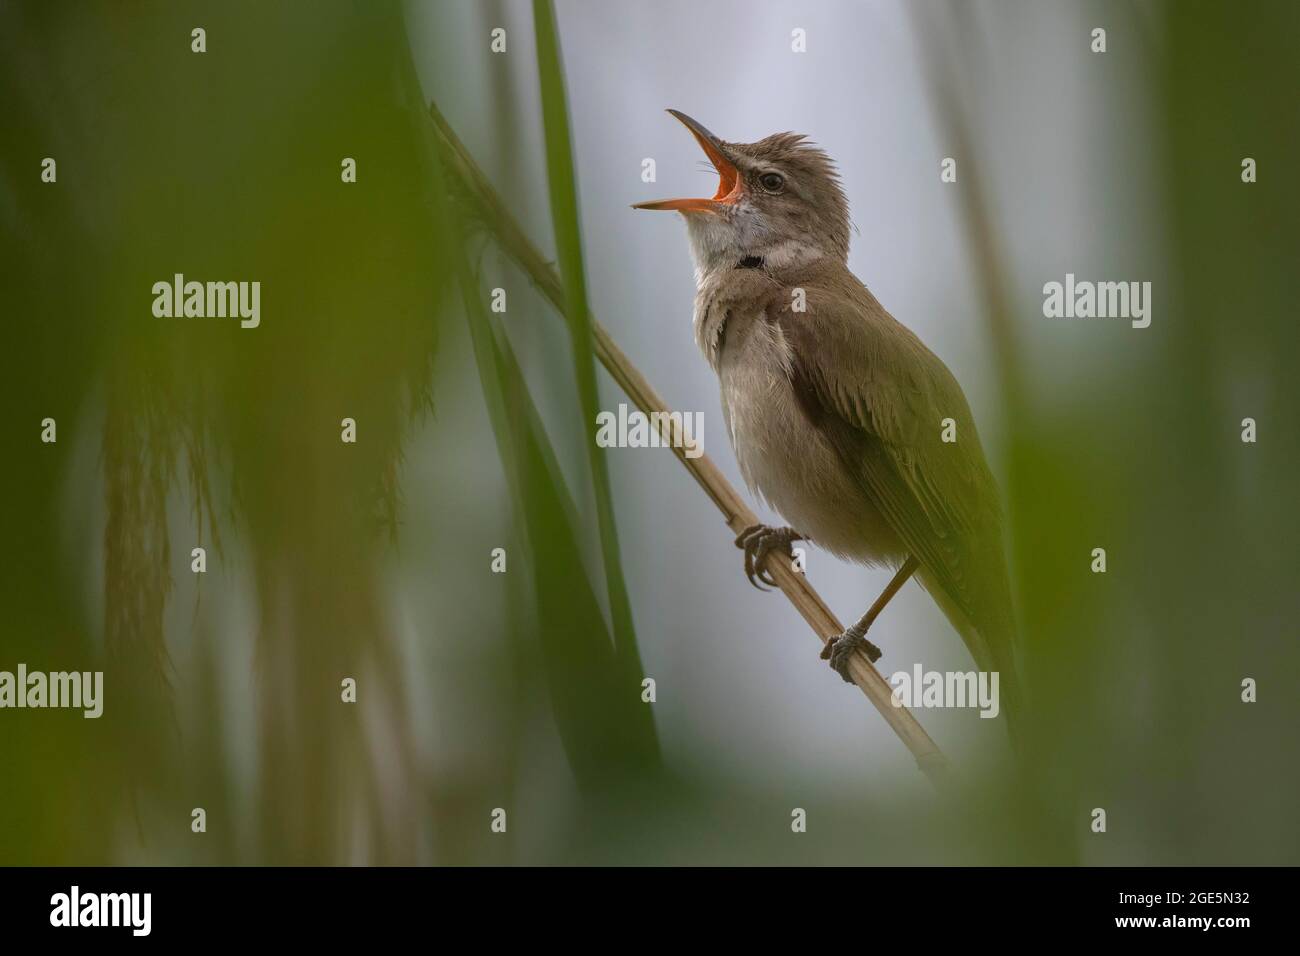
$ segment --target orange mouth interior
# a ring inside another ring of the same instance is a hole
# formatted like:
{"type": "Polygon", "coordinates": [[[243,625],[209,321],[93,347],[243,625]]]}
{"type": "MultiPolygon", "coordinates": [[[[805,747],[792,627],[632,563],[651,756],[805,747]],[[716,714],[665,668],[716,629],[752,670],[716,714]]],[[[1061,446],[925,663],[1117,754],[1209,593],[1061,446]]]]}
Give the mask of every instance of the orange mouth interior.
{"type": "Polygon", "coordinates": [[[718,174],[719,180],[717,191],[711,199],[695,198],[670,199],[634,204],[633,208],[652,210],[702,211],[715,211],[718,205],[733,204],[739,199],[742,192],[739,172],[736,167],[707,136],[684,118],[674,113],[692,133],[718,174]]]}
{"type": "Polygon", "coordinates": [[[740,196],[740,178],[737,168],[708,140],[692,129],[693,134],[719,175],[719,186],[711,201],[722,203],[734,203],[740,196]]]}

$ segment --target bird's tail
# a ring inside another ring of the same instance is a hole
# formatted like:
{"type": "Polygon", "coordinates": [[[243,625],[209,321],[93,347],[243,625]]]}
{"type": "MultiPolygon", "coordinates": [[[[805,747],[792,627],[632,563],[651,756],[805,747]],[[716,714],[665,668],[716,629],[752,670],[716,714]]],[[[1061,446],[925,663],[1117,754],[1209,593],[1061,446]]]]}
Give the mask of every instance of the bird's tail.
{"type": "Polygon", "coordinates": [[[1021,756],[1024,739],[1025,698],[1023,684],[1015,651],[1015,636],[1014,625],[987,624],[981,627],[965,622],[965,627],[958,626],[962,637],[981,671],[998,674],[998,701],[1000,713],[1004,718],[1011,745],[1017,756],[1021,756]]]}
{"type": "Polygon", "coordinates": [[[998,675],[998,710],[1004,720],[1013,750],[1021,756],[1024,739],[1025,693],[1018,662],[1016,630],[1008,589],[1005,594],[990,588],[983,593],[988,602],[977,619],[967,613],[922,569],[918,574],[921,583],[932,595],[961,637],[980,671],[998,675]]]}

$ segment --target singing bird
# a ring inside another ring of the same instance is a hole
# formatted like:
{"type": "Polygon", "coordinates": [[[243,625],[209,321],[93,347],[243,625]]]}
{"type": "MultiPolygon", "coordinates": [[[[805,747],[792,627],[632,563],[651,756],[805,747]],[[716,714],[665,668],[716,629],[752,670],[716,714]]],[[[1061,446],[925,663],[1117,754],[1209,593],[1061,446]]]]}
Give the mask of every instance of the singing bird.
{"type": "Polygon", "coordinates": [[[998,494],[962,390],[945,364],[884,308],[847,267],[850,233],[849,207],[833,160],[801,135],[782,132],[750,144],[724,142],[686,114],[668,110],[692,132],[720,178],[715,197],[640,202],[633,208],[678,211],[685,217],[696,270],[695,339],[719,378],[725,424],[745,482],[792,526],[754,525],[737,538],[749,580],[758,588],[775,583],[763,563],[774,550],[791,554],[792,542],[806,539],[846,560],[897,569],[891,583],[863,617],[826,645],[821,656],[848,682],[850,655],[861,651],[874,663],[881,651],[865,635],[880,611],[913,574],[946,614],[981,670],[998,672],[1002,708],[1011,726],[1020,702],[1014,618],[1003,546],[998,494]]]}

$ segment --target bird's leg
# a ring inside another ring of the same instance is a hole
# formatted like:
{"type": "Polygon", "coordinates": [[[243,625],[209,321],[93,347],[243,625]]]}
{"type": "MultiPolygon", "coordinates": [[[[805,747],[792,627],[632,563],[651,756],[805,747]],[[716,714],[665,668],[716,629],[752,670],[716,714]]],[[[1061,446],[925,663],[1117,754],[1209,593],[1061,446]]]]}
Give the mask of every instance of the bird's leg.
{"type": "Polygon", "coordinates": [[[761,590],[768,590],[763,585],[776,586],[776,582],[765,566],[767,555],[775,550],[793,558],[791,545],[794,541],[805,540],[804,536],[790,527],[776,528],[761,524],[755,524],[742,531],[735,540],[735,545],[745,551],[745,572],[751,584],[761,590]]]}
{"type": "Polygon", "coordinates": [[[848,670],[849,661],[854,650],[863,650],[874,665],[883,652],[865,637],[868,629],[884,608],[918,567],[920,563],[913,557],[909,556],[878,598],[858,622],[845,630],[842,634],[832,638],[824,645],[819,657],[829,660],[831,667],[847,682],[853,683],[848,670]]]}

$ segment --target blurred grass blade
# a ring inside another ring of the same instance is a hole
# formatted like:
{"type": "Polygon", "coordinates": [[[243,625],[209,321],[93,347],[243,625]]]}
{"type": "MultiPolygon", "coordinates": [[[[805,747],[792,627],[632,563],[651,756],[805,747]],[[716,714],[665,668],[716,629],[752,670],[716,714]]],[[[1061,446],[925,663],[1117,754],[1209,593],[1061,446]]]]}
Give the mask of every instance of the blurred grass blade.
{"type": "Polygon", "coordinates": [[[594,427],[598,408],[593,331],[586,294],[573,157],[559,45],[553,9],[549,0],[534,0],[534,15],[552,223],[567,308],[564,312],[569,328],[586,445],[590,462],[617,660],[624,676],[639,676],[642,671],[621,559],[606,460],[596,444],[594,427]]]}
{"type": "MultiPolygon", "coordinates": [[[[621,666],[594,588],[582,558],[576,510],[554,452],[503,329],[487,309],[467,256],[462,228],[452,253],[481,385],[527,551],[526,560],[534,579],[536,613],[519,617],[535,620],[557,725],[572,768],[580,786],[589,791],[608,784],[614,771],[636,774],[659,767],[658,741],[650,711],[640,700],[640,673],[630,674],[621,666]]],[[[445,202],[445,180],[436,148],[434,154],[436,194],[445,202]]]]}

